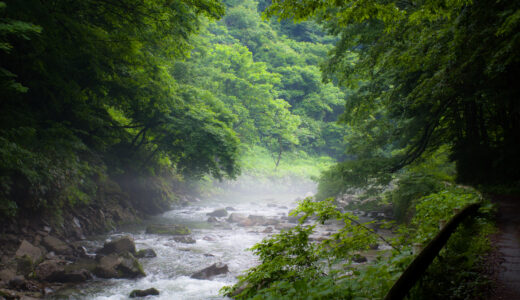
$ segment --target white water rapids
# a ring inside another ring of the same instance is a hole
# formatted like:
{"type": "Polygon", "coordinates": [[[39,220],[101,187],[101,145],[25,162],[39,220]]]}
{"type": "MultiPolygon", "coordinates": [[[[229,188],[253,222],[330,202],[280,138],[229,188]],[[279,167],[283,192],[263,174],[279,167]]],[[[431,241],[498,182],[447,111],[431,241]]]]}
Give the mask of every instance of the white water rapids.
{"type": "MultiPolygon", "coordinates": [[[[181,208],[174,209],[147,221],[152,223],[173,224],[185,224],[191,229],[195,244],[187,244],[174,241],[172,236],[145,233],[146,224],[122,230],[86,244],[87,249],[91,252],[100,247],[104,241],[122,235],[129,235],[134,238],[137,250],[151,248],[157,253],[157,257],[140,259],[147,276],[137,279],[95,279],[85,284],[62,290],[53,295],[50,299],[92,299],[105,300],[128,299],[131,291],[135,289],[147,289],[153,287],[160,291],[160,296],[148,297],[152,299],[226,299],[218,294],[223,286],[235,284],[237,276],[258,262],[252,252],[246,250],[270,234],[261,232],[268,226],[241,227],[225,221],[227,217],[218,224],[207,222],[207,214],[219,208],[232,207],[236,211],[228,211],[249,215],[257,215],[273,218],[281,218],[297,205],[297,198],[303,198],[313,187],[306,192],[296,192],[281,194],[230,194],[225,197],[202,200],[181,208]],[[193,273],[209,266],[217,262],[227,264],[230,272],[225,275],[220,275],[207,280],[190,279],[193,273]]],[[[274,234],[280,230],[273,230],[274,234]]]]}

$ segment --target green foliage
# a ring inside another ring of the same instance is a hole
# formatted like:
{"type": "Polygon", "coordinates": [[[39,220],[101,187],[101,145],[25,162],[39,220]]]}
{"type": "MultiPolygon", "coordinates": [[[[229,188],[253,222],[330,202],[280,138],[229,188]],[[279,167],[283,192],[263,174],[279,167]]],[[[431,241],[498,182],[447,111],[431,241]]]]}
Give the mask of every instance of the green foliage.
{"type": "Polygon", "coordinates": [[[266,10],[267,16],[277,16],[283,19],[304,20],[315,18],[340,38],[323,67],[325,77],[350,88],[353,94],[347,99],[345,112],[340,119],[350,125],[347,153],[364,164],[376,164],[378,168],[360,168],[356,163],[344,162],[341,173],[345,180],[351,180],[344,173],[362,171],[385,184],[388,172],[395,172],[442,145],[449,144],[457,169],[458,181],[475,184],[517,182],[520,177],[518,155],[519,136],[515,133],[520,127],[518,115],[518,90],[510,80],[518,76],[519,31],[518,12],[519,4],[515,2],[477,1],[456,1],[448,3],[429,1],[412,4],[400,1],[359,0],[335,2],[276,0],[266,10]]]}
{"type": "Polygon", "coordinates": [[[51,3],[29,0],[0,3],[0,91],[2,95],[0,106],[0,140],[2,144],[0,174],[2,215],[14,216],[20,207],[29,211],[38,211],[45,207],[59,208],[88,201],[95,192],[94,174],[107,172],[112,175],[131,174],[138,177],[169,173],[173,170],[188,177],[199,177],[208,173],[218,178],[235,176],[239,171],[236,162],[239,141],[231,127],[231,115],[220,107],[205,99],[203,95],[189,92],[177,84],[170,72],[175,61],[184,58],[191,50],[192,36],[199,31],[202,19],[219,19],[225,10],[217,1],[120,1],[116,3],[96,0],[75,2],[55,1],[51,3]]]}
{"type": "MultiPolygon", "coordinates": [[[[302,201],[292,215],[300,217],[299,226],[263,240],[252,248],[260,260],[260,264],[246,272],[235,286],[223,288],[222,292],[239,299],[382,299],[414,257],[411,250],[411,244],[420,242],[426,244],[438,233],[440,220],[449,220],[456,213],[453,208],[462,208],[469,204],[482,201],[480,194],[468,188],[454,187],[419,199],[415,209],[415,214],[409,226],[401,226],[392,242],[393,250],[383,251],[379,257],[365,265],[352,264],[352,258],[362,253],[379,240],[365,224],[360,224],[355,216],[348,213],[343,213],[335,207],[333,199],[315,202],[308,198],[302,201]],[[317,223],[322,223],[328,220],[342,221],[343,227],[319,243],[313,242],[309,237],[314,231],[317,223]],[[303,225],[311,216],[315,220],[316,224],[303,225]]],[[[461,226],[450,239],[447,245],[438,258],[429,268],[425,276],[410,294],[411,299],[435,299],[441,296],[451,299],[472,299],[478,297],[482,291],[486,289],[489,282],[483,272],[483,257],[490,248],[490,244],[487,238],[493,227],[489,217],[494,208],[488,203],[483,205],[478,216],[472,218],[461,226]]]]}

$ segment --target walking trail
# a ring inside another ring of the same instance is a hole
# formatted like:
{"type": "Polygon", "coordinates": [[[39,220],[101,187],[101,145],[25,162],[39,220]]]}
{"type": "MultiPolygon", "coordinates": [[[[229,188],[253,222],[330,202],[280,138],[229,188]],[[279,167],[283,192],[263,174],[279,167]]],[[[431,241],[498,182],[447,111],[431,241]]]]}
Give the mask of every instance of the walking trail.
{"type": "Polygon", "coordinates": [[[492,299],[509,300],[520,299],[520,199],[511,197],[495,197],[495,201],[499,206],[499,211],[497,217],[497,224],[499,231],[496,237],[495,243],[501,262],[496,276],[497,282],[496,296],[492,299]]]}

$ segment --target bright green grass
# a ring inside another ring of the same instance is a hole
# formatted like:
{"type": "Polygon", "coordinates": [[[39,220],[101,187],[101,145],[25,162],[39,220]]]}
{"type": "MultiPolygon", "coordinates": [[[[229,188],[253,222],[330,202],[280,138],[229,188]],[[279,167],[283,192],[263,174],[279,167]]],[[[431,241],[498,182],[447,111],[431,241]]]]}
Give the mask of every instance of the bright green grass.
{"type": "Polygon", "coordinates": [[[243,174],[255,177],[268,177],[273,178],[292,177],[296,177],[308,179],[314,179],[319,177],[320,173],[328,168],[335,162],[332,158],[325,156],[311,156],[303,151],[291,152],[284,152],[277,168],[275,168],[275,162],[269,153],[265,148],[257,146],[253,146],[244,151],[240,161],[243,174]]]}

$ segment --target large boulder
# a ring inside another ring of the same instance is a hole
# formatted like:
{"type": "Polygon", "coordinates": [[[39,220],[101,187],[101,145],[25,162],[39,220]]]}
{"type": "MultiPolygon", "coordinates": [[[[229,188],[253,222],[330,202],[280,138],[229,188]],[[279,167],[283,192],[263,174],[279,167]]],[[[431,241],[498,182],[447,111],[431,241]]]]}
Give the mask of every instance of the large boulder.
{"type": "Polygon", "coordinates": [[[16,252],[16,257],[21,257],[25,256],[29,257],[32,261],[34,263],[38,262],[42,257],[43,255],[42,251],[37,247],[33,246],[32,244],[25,240],[23,240],[20,245],[16,252]]]}
{"type": "Polygon", "coordinates": [[[228,219],[227,218],[228,222],[233,223],[237,223],[242,221],[248,218],[247,217],[245,214],[237,213],[231,213],[228,219]]]}
{"type": "Polygon", "coordinates": [[[220,209],[217,209],[210,213],[205,214],[212,217],[226,217],[228,214],[227,210],[224,208],[220,209]]]}
{"type": "Polygon", "coordinates": [[[182,225],[179,225],[173,224],[171,225],[149,225],[146,229],[146,233],[151,234],[159,234],[178,235],[187,235],[191,234],[191,231],[186,226],[182,225]]]}
{"type": "Polygon", "coordinates": [[[129,236],[124,236],[117,239],[113,240],[109,242],[105,242],[103,248],[99,249],[97,252],[99,254],[106,254],[104,255],[113,254],[122,254],[126,252],[128,252],[134,254],[136,253],[135,243],[133,238],[129,236]]]}
{"type": "Polygon", "coordinates": [[[191,278],[198,279],[208,279],[214,276],[222,274],[225,274],[229,272],[228,266],[225,264],[220,263],[216,263],[212,265],[195,273],[191,276],[191,278]]]}
{"type": "Polygon", "coordinates": [[[92,279],[92,274],[88,271],[84,269],[79,269],[77,270],[73,270],[69,271],[65,270],[64,272],[60,272],[54,275],[53,280],[53,281],[63,283],[80,283],[92,279]]]}
{"type": "Polygon", "coordinates": [[[249,219],[253,221],[254,225],[261,225],[265,223],[266,221],[266,217],[262,216],[254,215],[249,215],[248,218],[249,219]]]}
{"type": "Polygon", "coordinates": [[[55,260],[47,260],[38,265],[35,270],[35,275],[39,280],[49,282],[72,283],[79,283],[84,282],[92,278],[92,274],[88,271],[82,268],[74,268],[74,266],[65,266],[65,261],[55,260]]]}
{"type": "Polygon", "coordinates": [[[134,290],[130,293],[129,297],[132,298],[141,297],[152,296],[156,296],[160,294],[160,293],[157,289],[153,288],[148,288],[150,289],[142,290],[134,290]]]}
{"type": "Polygon", "coordinates": [[[63,261],[55,260],[46,260],[38,265],[35,269],[34,273],[36,278],[37,278],[42,281],[53,282],[54,280],[54,276],[59,273],[64,272],[64,270],[63,261]]]}
{"type": "Polygon", "coordinates": [[[94,270],[94,274],[99,277],[104,278],[132,278],[141,277],[146,275],[141,265],[135,257],[130,253],[128,252],[123,254],[111,254],[106,256],[98,257],[98,263],[94,270]]]}
{"type": "Polygon", "coordinates": [[[73,252],[71,247],[61,240],[55,237],[49,235],[44,237],[43,236],[42,242],[43,246],[49,251],[53,251],[57,254],[67,255],[71,255],[73,252]]]}

